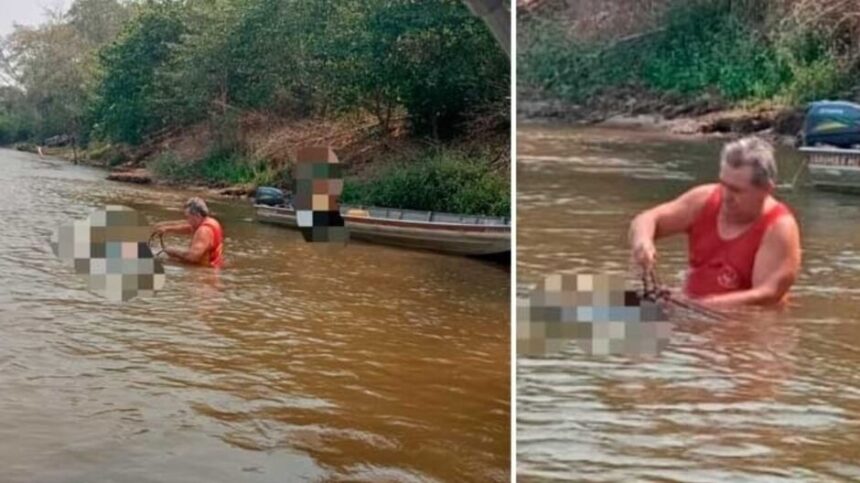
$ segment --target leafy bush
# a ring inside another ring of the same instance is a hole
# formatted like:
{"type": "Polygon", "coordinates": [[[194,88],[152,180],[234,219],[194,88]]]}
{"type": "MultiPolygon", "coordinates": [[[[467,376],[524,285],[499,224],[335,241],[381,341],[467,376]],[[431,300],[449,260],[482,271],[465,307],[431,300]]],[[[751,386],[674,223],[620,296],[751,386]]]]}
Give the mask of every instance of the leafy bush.
{"type": "Polygon", "coordinates": [[[409,162],[402,160],[389,165],[365,180],[347,179],[341,201],[346,204],[373,205],[386,207],[487,215],[510,216],[510,190],[508,180],[496,173],[482,160],[471,159],[459,152],[448,150],[432,150],[409,162]]]}
{"type": "Polygon", "coordinates": [[[559,22],[548,20],[539,20],[529,23],[523,36],[523,47],[518,56],[518,81],[522,87],[536,86],[569,101],[582,101],[606,88],[634,81],[637,75],[637,57],[642,54],[637,48],[614,48],[581,42],[570,38],[563,27],[559,22]]]}
{"type": "Polygon", "coordinates": [[[689,97],[713,90],[726,99],[734,101],[783,98],[789,102],[798,103],[835,94],[847,86],[849,66],[839,60],[838,41],[804,25],[768,24],[761,6],[753,2],[742,4],[726,0],[698,1],[678,2],[668,9],[660,30],[633,41],[614,44],[593,45],[573,40],[558,22],[544,19],[530,22],[525,26],[519,61],[520,87],[535,87],[564,99],[580,101],[617,84],[632,84],[662,92],[674,92],[689,97]]]}
{"type": "Polygon", "coordinates": [[[12,115],[4,114],[0,111],[0,145],[9,145],[21,141],[29,139],[31,136],[31,131],[24,121],[12,115]]]}
{"type": "Polygon", "coordinates": [[[649,85],[658,89],[675,91],[687,94],[701,92],[711,87],[716,88],[725,98],[733,100],[753,98],[765,98],[775,95],[790,78],[790,73],[773,48],[757,31],[731,11],[731,1],[704,2],[698,1],[673,7],[668,13],[664,32],[656,38],[645,59],[643,67],[643,80],[649,85]]]}
{"type": "Polygon", "coordinates": [[[840,61],[840,56],[837,50],[838,43],[806,25],[793,25],[790,21],[786,23],[776,36],[775,47],[791,73],[793,81],[784,89],[783,94],[787,102],[799,104],[836,95],[851,84],[851,67],[840,61]]]}
{"type": "Polygon", "coordinates": [[[13,120],[6,116],[0,114],[0,145],[6,145],[18,141],[18,129],[13,120]]]}

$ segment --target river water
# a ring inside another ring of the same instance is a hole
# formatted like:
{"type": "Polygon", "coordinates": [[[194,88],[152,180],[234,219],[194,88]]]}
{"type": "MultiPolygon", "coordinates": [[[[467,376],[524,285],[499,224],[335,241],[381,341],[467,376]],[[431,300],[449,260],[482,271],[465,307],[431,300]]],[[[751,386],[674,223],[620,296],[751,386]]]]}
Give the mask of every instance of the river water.
{"type": "MultiPolygon", "coordinates": [[[[209,269],[167,265],[165,289],[154,297],[114,303],[86,290],[86,284],[52,254],[48,239],[56,227],[114,203],[137,209],[150,222],[181,218],[181,206],[190,193],[104,181],[104,171],[0,149],[0,217],[0,426],[0,482],[75,482],[396,481],[507,481],[510,477],[510,380],[509,269],[483,261],[356,243],[340,248],[304,243],[299,233],[253,222],[253,210],[247,203],[210,203],[225,227],[227,267],[215,278],[209,269]]],[[[171,238],[167,244],[187,243],[187,239],[171,238]]]]}
{"type": "MultiPolygon", "coordinates": [[[[778,194],[797,212],[804,251],[803,268],[787,311],[753,311],[740,317],[741,321],[717,324],[693,318],[676,320],[670,346],[656,358],[586,357],[575,348],[545,357],[517,357],[517,471],[520,481],[860,481],[860,201],[860,197],[825,193],[803,188],[778,194]]],[[[518,135],[518,288],[525,289],[552,272],[630,273],[626,231],[633,216],[641,210],[679,194],[695,184],[716,180],[721,141],[684,139],[637,131],[521,124],[518,135]]],[[[686,261],[684,239],[658,243],[659,265],[664,281],[678,287],[686,261]]],[[[801,159],[791,148],[778,149],[781,175],[790,179],[801,159]]]]}

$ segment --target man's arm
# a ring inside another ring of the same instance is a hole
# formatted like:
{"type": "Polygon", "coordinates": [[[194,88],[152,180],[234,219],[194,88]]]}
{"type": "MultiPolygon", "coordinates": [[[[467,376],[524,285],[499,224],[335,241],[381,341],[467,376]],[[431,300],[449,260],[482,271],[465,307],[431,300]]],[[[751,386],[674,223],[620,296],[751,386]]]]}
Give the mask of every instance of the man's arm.
{"type": "Polygon", "coordinates": [[[163,234],[193,234],[193,229],[187,221],[183,220],[177,220],[175,221],[167,221],[158,223],[154,225],[153,232],[163,234]]]}
{"type": "Polygon", "coordinates": [[[766,305],[780,302],[793,284],[800,268],[801,256],[799,230],[796,222],[792,216],[783,216],[771,227],[765,235],[756,256],[753,273],[752,289],[701,298],[701,302],[711,305],[766,305]]]}
{"type": "Polygon", "coordinates": [[[210,229],[196,230],[189,249],[185,250],[174,248],[165,248],[164,252],[173,258],[186,263],[195,264],[202,264],[206,255],[214,240],[214,235],[210,229]]]}
{"type": "Polygon", "coordinates": [[[641,265],[646,268],[653,266],[656,255],[654,240],[675,234],[684,232],[690,227],[716,185],[708,184],[695,187],[672,200],[645,211],[636,216],[630,225],[629,236],[633,258],[641,265]]]}

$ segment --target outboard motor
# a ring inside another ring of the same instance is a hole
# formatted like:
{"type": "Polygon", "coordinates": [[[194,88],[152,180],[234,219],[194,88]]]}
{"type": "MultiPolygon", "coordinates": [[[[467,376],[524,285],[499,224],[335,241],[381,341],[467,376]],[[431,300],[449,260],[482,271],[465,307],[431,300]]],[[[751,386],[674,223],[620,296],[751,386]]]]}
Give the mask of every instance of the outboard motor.
{"type": "Polygon", "coordinates": [[[810,103],[804,121],[802,132],[802,144],[806,146],[829,145],[841,148],[851,148],[860,145],[860,105],[844,101],[819,101],[810,103]]]}
{"type": "Polygon", "coordinates": [[[286,201],[283,191],[273,187],[258,187],[254,196],[255,204],[261,204],[269,206],[280,206],[285,205],[286,201]]]}

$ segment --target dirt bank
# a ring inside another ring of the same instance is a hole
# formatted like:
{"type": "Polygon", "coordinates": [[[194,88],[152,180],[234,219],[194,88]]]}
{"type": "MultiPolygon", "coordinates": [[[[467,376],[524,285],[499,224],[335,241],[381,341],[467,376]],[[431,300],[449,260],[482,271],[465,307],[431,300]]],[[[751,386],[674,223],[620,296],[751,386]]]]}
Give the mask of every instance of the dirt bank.
{"type": "Polygon", "coordinates": [[[722,102],[715,97],[705,96],[692,100],[682,100],[669,96],[651,96],[636,92],[620,90],[579,104],[569,103],[563,101],[533,97],[518,100],[517,107],[518,122],[557,122],[589,124],[659,130],[674,134],[694,136],[731,136],[757,134],[775,139],[783,143],[791,143],[801,128],[804,114],[804,108],[767,105],[736,107],[722,102]]]}
{"type": "MultiPolygon", "coordinates": [[[[275,118],[258,113],[247,113],[227,124],[199,123],[188,127],[163,130],[136,147],[117,145],[94,145],[87,149],[74,150],[70,147],[42,148],[42,155],[108,169],[107,180],[144,184],[160,184],[206,191],[207,195],[227,197],[246,197],[252,195],[257,186],[253,183],[227,183],[202,180],[183,182],[161,178],[151,164],[165,154],[180,165],[190,165],[203,159],[221,145],[239,154],[239,159],[264,160],[272,170],[289,170],[299,149],[309,146],[322,145],[332,146],[350,176],[362,177],[399,153],[402,157],[438,146],[453,147],[478,156],[489,157],[496,169],[507,177],[510,170],[509,136],[491,124],[477,126],[468,136],[445,143],[415,138],[409,135],[405,118],[393,119],[385,128],[371,116],[354,116],[331,120],[294,120],[275,118]]],[[[21,144],[16,149],[39,154],[37,145],[21,144]]]]}

